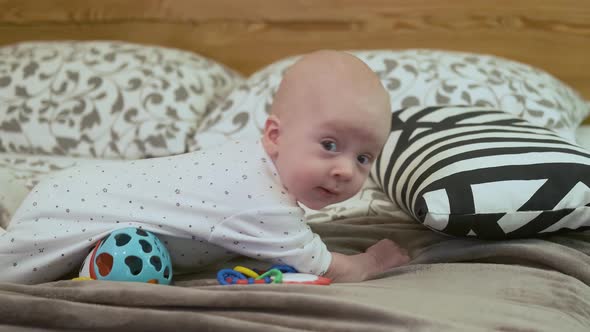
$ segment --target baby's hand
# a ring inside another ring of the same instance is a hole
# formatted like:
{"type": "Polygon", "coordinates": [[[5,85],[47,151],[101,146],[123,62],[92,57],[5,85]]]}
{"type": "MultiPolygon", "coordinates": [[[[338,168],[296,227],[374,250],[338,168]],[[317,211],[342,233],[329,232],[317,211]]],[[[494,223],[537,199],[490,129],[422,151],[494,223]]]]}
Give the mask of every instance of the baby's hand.
{"type": "Polygon", "coordinates": [[[373,278],[382,273],[394,267],[409,263],[409,258],[406,251],[390,240],[384,239],[371,246],[363,253],[355,255],[349,256],[337,253],[332,253],[332,261],[328,270],[324,276],[331,278],[335,282],[357,282],[373,278]]]}
{"type": "Polygon", "coordinates": [[[371,277],[372,277],[388,270],[394,267],[400,266],[408,263],[410,260],[406,250],[401,248],[394,242],[388,239],[383,239],[378,242],[367,249],[365,253],[373,257],[375,261],[373,269],[374,273],[371,277]]]}

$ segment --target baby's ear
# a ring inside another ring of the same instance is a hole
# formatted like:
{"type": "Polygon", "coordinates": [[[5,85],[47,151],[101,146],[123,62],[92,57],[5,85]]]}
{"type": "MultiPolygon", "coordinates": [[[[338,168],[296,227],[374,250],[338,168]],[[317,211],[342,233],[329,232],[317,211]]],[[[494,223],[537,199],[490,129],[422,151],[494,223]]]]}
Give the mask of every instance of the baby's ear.
{"type": "Polygon", "coordinates": [[[267,154],[272,158],[276,157],[278,153],[278,140],[280,133],[280,122],[279,118],[275,115],[271,115],[266,119],[263,135],[262,142],[267,154]]]}

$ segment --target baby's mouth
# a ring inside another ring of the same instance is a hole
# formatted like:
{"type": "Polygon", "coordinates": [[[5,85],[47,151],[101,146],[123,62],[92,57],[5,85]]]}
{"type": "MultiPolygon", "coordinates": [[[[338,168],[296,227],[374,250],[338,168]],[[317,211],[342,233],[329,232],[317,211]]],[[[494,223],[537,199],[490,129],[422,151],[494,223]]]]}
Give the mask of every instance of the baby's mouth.
{"type": "Polygon", "coordinates": [[[337,192],[334,191],[326,188],[324,187],[318,187],[318,190],[325,195],[329,196],[333,196],[337,195],[337,192]]]}

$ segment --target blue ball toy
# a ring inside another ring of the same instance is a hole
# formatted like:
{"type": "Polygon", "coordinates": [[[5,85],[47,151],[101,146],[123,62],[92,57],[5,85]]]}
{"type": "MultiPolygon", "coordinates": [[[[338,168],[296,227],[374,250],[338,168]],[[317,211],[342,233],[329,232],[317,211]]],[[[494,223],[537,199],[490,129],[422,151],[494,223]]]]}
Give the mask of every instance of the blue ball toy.
{"type": "Polygon", "coordinates": [[[142,229],[130,227],[114,231],[98,243],[85,263],[91,278],[100,280],[144,282],[169,285],[172,280],[172,266],[169,252],[160,240],[153,234],[142,229]]]}

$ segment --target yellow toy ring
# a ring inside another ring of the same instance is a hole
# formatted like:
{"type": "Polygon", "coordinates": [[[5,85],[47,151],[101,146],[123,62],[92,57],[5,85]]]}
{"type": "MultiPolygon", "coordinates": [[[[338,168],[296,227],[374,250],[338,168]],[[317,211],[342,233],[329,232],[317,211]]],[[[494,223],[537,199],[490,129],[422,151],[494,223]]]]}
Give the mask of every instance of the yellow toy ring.
{"type": "Polygon", "coordinates": [[[248,268],[241,266],[237,266],[232,270],[234,270],[241,273],[247,277],[254,278],[258,278],[259,276],[259,274],[252,270],[248,268]]]}

